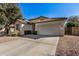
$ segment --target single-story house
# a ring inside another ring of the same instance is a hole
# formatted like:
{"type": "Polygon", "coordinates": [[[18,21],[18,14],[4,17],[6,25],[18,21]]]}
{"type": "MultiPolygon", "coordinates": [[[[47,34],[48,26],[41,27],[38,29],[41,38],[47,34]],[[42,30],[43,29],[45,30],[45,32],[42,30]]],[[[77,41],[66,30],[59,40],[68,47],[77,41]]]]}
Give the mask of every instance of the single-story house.
{"type": "Polygon", "coordinates": [[[37,34],[40,35],[64,35],[65,30],[64,25],[66,18],[54,18],[52,19],[47,19],[35,22],[35,31],[37,31],[37,34]]]}
{"type": "Polygon", "coordinates": [[[25,34],[27,31],[37,31],[37,33],[38,35],[64,35],[64,32],[65,32],[64,23],[65,23],[66,18],[52,18],[52,19],[45,19],[45,20],[34,21],[34,20],[33,21],[23,21],[23,20],[19,20],[16,22],[16,29],[18,29],[20,31],[20,35],[27,35],[25,34]],[[34,22],[33,21],[34,21],[34,22]]]}

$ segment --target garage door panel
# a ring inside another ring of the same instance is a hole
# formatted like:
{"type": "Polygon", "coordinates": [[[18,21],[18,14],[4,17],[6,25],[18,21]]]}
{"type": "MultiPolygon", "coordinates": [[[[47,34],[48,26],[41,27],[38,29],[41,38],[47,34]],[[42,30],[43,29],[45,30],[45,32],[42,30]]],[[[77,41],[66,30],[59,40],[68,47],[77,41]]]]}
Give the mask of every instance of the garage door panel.
{"type": "Polygon", "coordinates": [[[38,29],[38,33],[42,35],[58,35],[59,34],[58,30],[59,32],[59,28],[55,26],[49,26],[45,27],[43,26],[39,26],[38,29]]]}
{"type": "Polygon", "coordinates": [[[34,29],[39,33],[37,34],[44,35],[63,35],[64,33],[64,27],[61,26],[64,25],[64,21],[60,21],[58,22],[51,22],[39,23],[36,24],[36,28],[34,29]]]}

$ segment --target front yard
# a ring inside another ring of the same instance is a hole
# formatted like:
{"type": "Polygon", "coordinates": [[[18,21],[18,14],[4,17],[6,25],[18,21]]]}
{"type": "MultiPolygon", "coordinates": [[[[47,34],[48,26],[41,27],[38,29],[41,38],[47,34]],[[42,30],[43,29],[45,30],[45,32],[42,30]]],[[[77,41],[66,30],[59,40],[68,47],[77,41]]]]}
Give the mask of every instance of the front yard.
{"type": "Polygon", "coordinates": [[[56,51],[56,54],[54,55],[61,56],[79,56],[79,36],[63,36],[65,37],[60,37],[56,51]]]}

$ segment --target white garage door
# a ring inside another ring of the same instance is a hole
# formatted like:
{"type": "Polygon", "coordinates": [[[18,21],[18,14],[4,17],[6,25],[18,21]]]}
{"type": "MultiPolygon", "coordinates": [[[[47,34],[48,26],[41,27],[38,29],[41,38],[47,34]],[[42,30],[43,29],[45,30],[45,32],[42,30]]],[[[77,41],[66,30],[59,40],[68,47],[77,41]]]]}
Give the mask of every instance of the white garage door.
{"type": "Polygon", "coordinates": [[[37,32],[38,30],[38,34],[43,35],[60,35],[60,29],[59,25],[53,24],[49,23],[51,24],[45,24],[37,25],[36,28],[37,32]]]}

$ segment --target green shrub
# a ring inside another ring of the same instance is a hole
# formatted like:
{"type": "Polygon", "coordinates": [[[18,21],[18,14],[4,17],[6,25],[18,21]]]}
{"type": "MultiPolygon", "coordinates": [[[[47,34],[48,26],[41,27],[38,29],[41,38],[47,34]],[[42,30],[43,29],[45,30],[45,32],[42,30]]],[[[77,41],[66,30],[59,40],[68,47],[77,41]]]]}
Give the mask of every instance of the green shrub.
{"type": "Polygon", "coordinates": [[[69,22],[65,25],[68,27],[75,27],[79,26],[79,23],[75,22],[69,22]]]}

